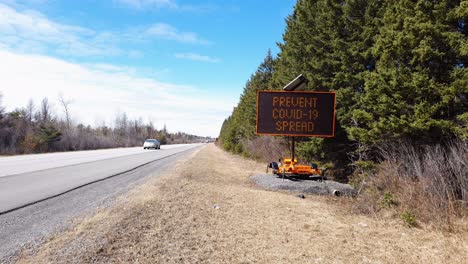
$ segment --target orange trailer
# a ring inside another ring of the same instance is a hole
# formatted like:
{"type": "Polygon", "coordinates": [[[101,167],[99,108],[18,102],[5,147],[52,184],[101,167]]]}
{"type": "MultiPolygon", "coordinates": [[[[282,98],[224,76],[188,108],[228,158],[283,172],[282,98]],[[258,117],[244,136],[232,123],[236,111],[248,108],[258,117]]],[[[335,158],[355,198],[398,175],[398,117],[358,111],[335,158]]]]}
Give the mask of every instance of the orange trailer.
{"type": "Polygon", "coordinates": [[[284,158],[282,162],[279,164],[275,162],[270,163],[268,167],[273,169],[273,173],[280,176],[317,176],[322,176],[322,171],[318,169],[317,164],[306,165],[302,164],[298,164],[297,159],[293,161],[289,158],[284,158]]]}

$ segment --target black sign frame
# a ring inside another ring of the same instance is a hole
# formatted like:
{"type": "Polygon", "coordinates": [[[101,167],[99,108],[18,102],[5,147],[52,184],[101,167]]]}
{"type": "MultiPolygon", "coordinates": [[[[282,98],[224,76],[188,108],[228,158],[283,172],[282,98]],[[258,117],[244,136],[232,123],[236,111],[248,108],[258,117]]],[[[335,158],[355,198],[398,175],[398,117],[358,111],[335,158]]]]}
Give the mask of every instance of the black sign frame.
{"type": "Polygon", "coordinates": [[[326,138],[335,136],[336,109],[336,92],[300,91],[269,91],[263,90],[257,92],[256,135],[286,136],[322,137],[326,138]],[[288,131],[280,132],[277,128],[285,124],[291,124],[288,131]],[[286,118],[274,119],[279,116],[281,110],[283,113],[283,117],[287,116],[295,118],[286,118]],[[302,129],[308,131],[291,131],[291,127],[302,129]],[[317,116],[311,116],[315,110],[317,110],[317,116]],[[312,125],[312,131],[318,132],[309,132],[312,125]],[[281,100],[281,96],[286,99],[281,100]],[[293,98],[298,98],[295,102],[293,98]],[[280,105],[279,99],[282,103],[280,105]]]}

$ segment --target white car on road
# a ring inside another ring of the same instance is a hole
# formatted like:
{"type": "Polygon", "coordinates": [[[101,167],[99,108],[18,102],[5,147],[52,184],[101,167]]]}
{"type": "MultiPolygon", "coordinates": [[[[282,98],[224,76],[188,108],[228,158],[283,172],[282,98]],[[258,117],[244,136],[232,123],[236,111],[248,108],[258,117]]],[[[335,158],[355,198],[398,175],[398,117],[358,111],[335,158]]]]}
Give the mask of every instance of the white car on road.
{"type": "Polygon", "coordinates": [[[152,148],[156,149],[160,149],[160,142],[158,140],[154,139],[148,139],[146,140],[145,141],[143,147],[144,149],[148,149],[152,148]]]}

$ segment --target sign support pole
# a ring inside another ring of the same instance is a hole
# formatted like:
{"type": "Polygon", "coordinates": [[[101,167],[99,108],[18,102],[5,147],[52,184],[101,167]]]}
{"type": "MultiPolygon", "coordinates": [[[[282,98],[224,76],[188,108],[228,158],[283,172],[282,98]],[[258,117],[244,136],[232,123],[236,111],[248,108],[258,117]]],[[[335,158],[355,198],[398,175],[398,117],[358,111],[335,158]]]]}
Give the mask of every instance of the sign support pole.
{"type": "Polygon", "coordinates": [[[291,153],[292,157],[291,162],[294,163],[295,155],[295,138],[296,137],[292,136],[292,142],[291,153]]]}

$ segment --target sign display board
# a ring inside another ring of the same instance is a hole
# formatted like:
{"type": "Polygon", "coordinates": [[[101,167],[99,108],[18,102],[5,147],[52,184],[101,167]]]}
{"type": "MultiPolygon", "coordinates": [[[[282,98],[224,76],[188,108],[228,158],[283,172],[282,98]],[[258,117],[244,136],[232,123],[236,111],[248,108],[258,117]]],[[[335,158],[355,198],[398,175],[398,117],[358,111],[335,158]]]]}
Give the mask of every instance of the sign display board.
{"type": "Polygon", "coordinates": [[[335,92],[311,92],[301,91],[296,92],[274,91],[257,91],[257,123],[256,130],[257,134],[288,136],[305,136],[328,137],[334,137],[335,123],[335,114],[336,96],[335,92]]]}

